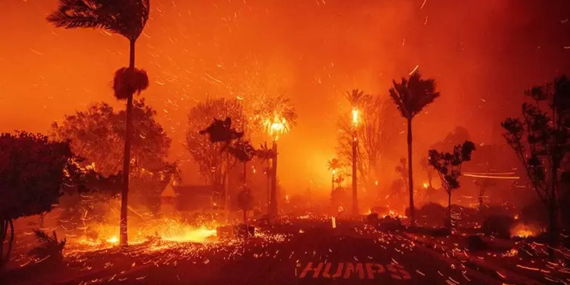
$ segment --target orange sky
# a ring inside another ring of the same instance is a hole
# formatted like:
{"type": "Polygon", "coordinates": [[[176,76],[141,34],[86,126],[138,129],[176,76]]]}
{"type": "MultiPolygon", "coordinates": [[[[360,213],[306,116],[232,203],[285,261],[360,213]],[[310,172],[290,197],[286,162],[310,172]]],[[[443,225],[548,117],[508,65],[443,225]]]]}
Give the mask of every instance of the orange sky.
{"type": "MultiPolygon", "coordinates": [[[[476,142],[501,143],[499,122],[505,117],[517,113],[522,90],[570,70],[570,35],[570,5],[564,0],[462,0],[287,0],[193,1],[171,0],[151,0],[151,17],[138,43],[137,66],[148,70],[151,86],[142,95],[158,112],[158,118],[173,139],[172,158],[185,162],[190,158],[183,146],[187,112],[195,102],[207,97],[255,96],[259,94],[283,94],[291,98],[299,113],[298,126],[281,141],[280,176],[284,187],[305,189],[311,179],[315,185],[329,185],[326,161],[334,155],[337,115],[344,107],[342,99],[345,91],[356,88],[387,97],[391,80],[406,75],[418,64],[424,76],[436,79],[442,95],[415,123],[416,153],[423,155],[429,146],[458,125],[467,127],[476,142]]],[[[112,96],[111,83],[114,70],[127,64],[127,41],[121,37],[99,30],[67,30],[55,28],[45,21],[46,15],[57,7],[57,0],[1,0],[0,5],[0,26],[3,32],[0,47],[0,131],[25,130],[47,132],[52,122],[95,102],[104,101],[120,106],[112,96]]],[[[392,160],[403,157],[403,153],[393,154],[392,160]]]]}

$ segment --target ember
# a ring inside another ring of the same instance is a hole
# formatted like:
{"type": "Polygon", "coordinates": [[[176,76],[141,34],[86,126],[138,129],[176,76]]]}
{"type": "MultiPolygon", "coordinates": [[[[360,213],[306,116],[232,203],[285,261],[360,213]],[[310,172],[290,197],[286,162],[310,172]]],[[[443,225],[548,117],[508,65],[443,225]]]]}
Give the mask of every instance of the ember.
{"type": "Polygon", "coordinates": [[[349,284],[570,284],[570,79],[570,0],[363,0],[212,1],[208,0],[0,0],[0,39],[0,137],[0,284],[349,284]]]}

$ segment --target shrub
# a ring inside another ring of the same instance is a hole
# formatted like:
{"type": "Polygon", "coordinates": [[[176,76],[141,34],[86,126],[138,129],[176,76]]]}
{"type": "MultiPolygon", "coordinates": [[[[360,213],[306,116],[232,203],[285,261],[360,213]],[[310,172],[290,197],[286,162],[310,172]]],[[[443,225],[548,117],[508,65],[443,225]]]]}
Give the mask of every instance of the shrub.
{"type": "Polygon", "coordinates": [[[481,236],[476,235],[472,235],[467,238],[467,241],[469,250],[474,251],[479,251],[488,249],[488,247],[487,245],[481,236]]]}
{"type": "Polygon", "coordinates": [[[511,230],[514,224],[514,220],[511,216],[505,215],[491,215],[485,219],[482,225],[482,232],[488,235],[492,235],[501,238],[506,238],[506,239],[510,238],[511,230]]]}
{"type": "Polygon", "coordinates": [[[430,203],[423,205],[420,209],[416,210],[416,216],[419,223],[427,225],[436,226],[441,226],[447,218],[447,209],[441,205],[437,203],[430,203]]]}
{"type": "Polygon", "coordinates": [[[401,222],[398,218],[393,218],[389,216],[387,216],[379,220],[378,227],[379,230],[388,231],[392,231],[401,230],[404,228],[401,222]]]}
{"type": "Polygon", "coordinates": [[[39,230],[34,230],[35,235],[40,244],[29,252],[29,254],[40,259],[45,259],[48,261],[54,261],[59,262],[63,260],[63,250],[65,246],[66,239],[58,240],[57,235],[54,230],[51,237],[46,232],[39,230]]]}

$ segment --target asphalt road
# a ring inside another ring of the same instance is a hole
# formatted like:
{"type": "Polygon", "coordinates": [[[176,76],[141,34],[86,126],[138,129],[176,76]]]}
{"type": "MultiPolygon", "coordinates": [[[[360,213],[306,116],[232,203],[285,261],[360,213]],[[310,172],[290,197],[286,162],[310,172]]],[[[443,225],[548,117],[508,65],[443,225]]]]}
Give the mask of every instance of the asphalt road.
{"type": "Polygon", "coordinates": [[[273,229],[277,235],[251,239],[243,243],[235,243],[186,250],[182,247],[148,253],[135,251],[128,253],[102,254],[83,257],[83,266],[92,262],[90,266],[97,267],[95,260],[103,258],[107,260],[104,270],[94,270],[95,273],[57,282],[59,284],[242,284],[252,285],[257,284],[421,284],[501,284],[496,278],[463,267],[458,260],[447,259],[434,251],[413,242],[402,234],[385,232],[370,231],[362,228],[340,223],[338,229],[332,229],[327,222],[313,222],[298,223],[273,229]]]}

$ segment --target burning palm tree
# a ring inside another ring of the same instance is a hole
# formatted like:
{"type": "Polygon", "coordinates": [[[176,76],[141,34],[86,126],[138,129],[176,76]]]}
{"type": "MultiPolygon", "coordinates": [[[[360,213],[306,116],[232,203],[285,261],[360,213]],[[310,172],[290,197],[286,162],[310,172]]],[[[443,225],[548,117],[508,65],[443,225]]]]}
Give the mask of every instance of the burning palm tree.
{"type": "Polygon", "coordinates": [[[129,67],[119,69],[115,75],[114,84],[115,96],[119,99],[126,99],[126,131],[123,162],[123,185],[121,200],[120,244],[124,246],[128,245],[127,228],[127,211],[129,182],[132,123],[132,107],[133,93],[142,91],[148,87],[148,78],[145,71],[135,68],[135,44],[143,30],[149,15],[149,0],[60,0],[58,9],[46,18],[58,27],[71,28],[102,28],[121,35],[128,39],[130,46],[129,67]]]}
{"type": "Polygon", "coordinates": [[[402,78],[400,83],[393,81],[394,87],[389,90],[391,96],[400,111],[402,116],[406,119],[407,123],[408,176],[409,196],[410,218],[411,224],[415,225],[415,215],[413,191],[412,150],[412,120],[416,115],[422,111],[424,107],[433,102],[440,94],[436,91],[434,79],[422,79],[418,71],[410,75],[409,79],[402,78]]]}
{"type": "Polygon", "coordinates": [[[261,101],[259,105],[255,107],[255,114],[253,119],[257,124],[262,126],[266,131],[268,135],[272,138],[273,144],[272,151],[273,153],[271,171],[272,177],[271,181],[269,217],[276,217],[278,213],[277,198],[277,161],[278,155],[277,146],[277,142],[281,136],[289,131],[296,123],[297,114],[294,107],[290,103],[288,98],[281,96],[274,97],[268,97],[261,101]]]}
{"type": "Polygon", "coordinates": [[[358,139],[357,130],[360,124],[361,118],[362,106],[365,101],[369,100],[370,96],[366,95],[362,90],[355,89],[347,93],[346,97],[349,102],[351,106],[351,121],[352,137],[351,141],[352,149],[352,212],[354,215],[358,215],[357,185],[357,159],[358,139]]]}

